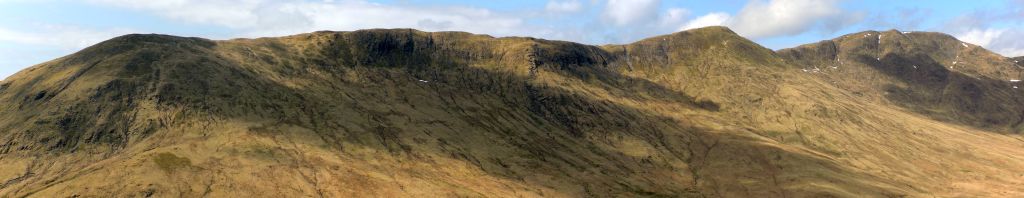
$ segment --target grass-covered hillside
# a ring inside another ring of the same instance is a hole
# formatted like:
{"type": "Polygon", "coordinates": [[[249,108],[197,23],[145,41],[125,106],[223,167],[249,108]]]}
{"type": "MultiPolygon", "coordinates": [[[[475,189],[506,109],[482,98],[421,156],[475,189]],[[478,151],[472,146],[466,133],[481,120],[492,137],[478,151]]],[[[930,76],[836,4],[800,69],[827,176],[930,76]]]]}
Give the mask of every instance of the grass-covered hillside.
{"type": "Polygon", "coordinates": [[[381,29],[346,32],[318,32],[275,38],[212,40],[161,35],[124,35],[18,73],[0,83],[0,197],[202,197],[778,197],[1023,196],[1024,188],[1024,141],[1019,134],[1023,102],[1009,80],[1020,73],[1011,60],[947,36],[933,33],[867,32],[775,52],[721,27],[709,27],[646,39],[629,44],[596,46],[523,37],[495,37],[459,32],[425,32],[407,29],[381,29]]]}

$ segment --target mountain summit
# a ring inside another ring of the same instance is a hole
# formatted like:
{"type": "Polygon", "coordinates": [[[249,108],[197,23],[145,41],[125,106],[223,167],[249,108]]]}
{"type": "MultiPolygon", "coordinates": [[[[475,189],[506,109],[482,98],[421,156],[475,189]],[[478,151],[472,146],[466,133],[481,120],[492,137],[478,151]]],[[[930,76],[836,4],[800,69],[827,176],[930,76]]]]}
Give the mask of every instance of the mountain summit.
{"type": "Polygon", "coordinates": [[[640,40],[632,44],[595,46],[523,37],[494,37],[461,32],[425,32],[409,29],[380,29],[345,32],[323,31],[276,38],[213,40],[137,33],[114,38],[70,55],[28,68],[0,83],[0,195],[16,197],[239,196],[274,197],[402,197],[425,196],[510,197],[775,197],[1024,196],[1024,142],[1021,138],[1021,93],[1015,84],[1020,68],[1012,60],[943,34],[919,32],[864,32],[775,52],[721,27],[708,27],[640,40]]]}

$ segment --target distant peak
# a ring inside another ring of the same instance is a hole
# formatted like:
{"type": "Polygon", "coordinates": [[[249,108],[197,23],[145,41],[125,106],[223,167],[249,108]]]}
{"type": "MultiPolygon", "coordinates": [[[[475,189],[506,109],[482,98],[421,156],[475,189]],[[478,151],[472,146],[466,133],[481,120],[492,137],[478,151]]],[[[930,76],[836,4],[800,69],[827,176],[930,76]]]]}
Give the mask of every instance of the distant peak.
{"type": "MultiPolygon", "coordinates": [[[[847,34],[830,40],[835,41],[842,41],[851,39],[870,38],[886,38],[886,36],[906,36],[907,38],[911,38],[919,40],[925,40],[940,41],[946,43],[954,43],[958,46],[968,43],[951,35],[940,32],[916,31],[909,31],[894,29],[882,31],[874,30],[864,31],[847,34]]],[[[887,37],[891,39],[896,37],[887,37]]]]}
{"type": "Polygon", "coordinates": [[[667,39],[672,38],[685,38],[690,39],[697,38],[715,40],[731,40],[737,38],[741,38],[746,39],[738,34],[727,27],[723,26],[706,26],[708,27],[695,28],[677,32],[671,34],[651,37],[643,39],[637,42],[648,41],[658,41],[667,39]]]}
{"type": "Polygon", "coordinates": [[[705,33],[721,33],[739,35],[733,31],[729,28],[725,26],[707,26],[705,27],[690,29],[682,31],[683,32],[689,32],[698,33],[696,32],[705,33]]]}
{"type": "Polygon", "coordinates": [[[381,34],[392,33],[390,34],[399,33],[403,33],[426,34],[454,34],[477,35],[486,35],[484,34],[476,34],[468,32],[460,31],[425,31],[417,29],[409,28],[376,28],[372,29],[363,29],[351,31],[341,31],[323,30],[312,32],[312,34],[321,34],[344,33],[360,33],[381,34]]]}
{"type": "Polygon", "coordinates": [[[211,41],[205,38],[191,37],[185,37],[169,35],[161,34],[127,34],[125,35],[119,36],[109,40],[110,41],[140,42],[165,43],[173,42],[190,41],[211,41]]]}
{"type": "Polygon", "coordinates": [[[147,33],[149,34],[143,33],[134,33],[130,34],[127,34],[120,36],[114,38],[127,39],[136,39],[155,38],[185,38],[183,37],[163,34],[147,33]]]}

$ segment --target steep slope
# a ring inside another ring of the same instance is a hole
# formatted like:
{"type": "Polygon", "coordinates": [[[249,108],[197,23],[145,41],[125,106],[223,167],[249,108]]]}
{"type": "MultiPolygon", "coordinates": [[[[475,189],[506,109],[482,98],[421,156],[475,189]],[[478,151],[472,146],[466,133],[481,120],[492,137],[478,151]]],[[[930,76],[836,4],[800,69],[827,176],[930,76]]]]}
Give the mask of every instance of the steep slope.
{"type": "Polygon", "coordinates": [[[1014,87],[1024,86],[1014,81],[1021,79],[1024,71],[1011,60],[972,44],[966,43],[944,34],[925,32],[901,32],[893,30],[884,32],[872,31],[850,34],[835,39],[779,51],[781,55],[810,73],[832,82],[837,86],[863,96],[867,100],[883,101],[940,120],[973,126],[1000,132],[1019,133],[1023,130],[1021,125],[1024,120],[1024,102],[1021,90],[1014,87]]]}
{"type": "MultiPolygon", "coordinates": [[[[384,196],[424,193],[462,195],[511,194],[565,196],[594,195],[695,195],[712,192],[692,185],[702,173],[694,164],[712,148],[717,137],[702,132],[710,130],[623,104],[665,103],[679,110],[706,111],[689,97],[646,81],[624,77],[601,67],[614,58],[598,48],[571,43],[523,38],[493,38],[462,33],[427,33],[409,30],[375,30],[351,32],[321,32],[282,38],[215,42],[156,35],[132,35],[121,37],[15,75],[4,94],[9,104],[4,131],[25,131],[5,134],[4,159],[22,165],[8,170],[26,170],[5,185],[5,191],[14,195],[45,195],[164,194],[193,195],[222,193],[343,196],[347,193],[384,196]],[[41,153],[50,153],[50,157],[30,158],[41,153]],[[184,182],[202,176],[202,182],[184,182]],[[86,191],[82,188],[107,190],[86,191]]],[[[761,194],[776,194],[780,191],[762,186],[761,194]]]]}
{"type": "MultiPolygon", "coordinates": [[[[672,69],[655,72],[627,72],[626,75],[650,80],[698,98],[711,98],[722,106],[716,119],[706,120],[711,123],[742,128],[730,134],[751,138],[754,142],[810,155],[820,156],[838,165],[844,172],[863,173],[873,177],[864,182],[876,185],[891,185],[904,190],[900,193],[952,196],[990,196],[994,193],[1021,193],[1020,189],[1006,184],[1021,184],[1019,173],[1021,157],[1010,157],[1021,152],[1020,135],[1003,135],[991,133],[1002,131],[979,130],[960,121],[936,122],[934,118],[901,108],[897,105],[865,93],[875,89],[854,90],[849,87],[869,83],[870,77],[853,74],[831,76],[849,83],[840,83],[834,79],[822,78],[822,69],[806,68],[784,50],[778,55],[761,55],[764,48],[750,48],[757,45],[736,35],[713,43],[693,33],[716,29],[706,28],[701,30],[681,33],[697,40],[673,44],[711,43],[694,48],[692,56],[709,57],[701,61],[675,61],[672,69]],[[741,58],[730,58],[715,51],[739,52],[741,58]],[[993,162],[1002,164],[994,167],[993,162]]],[[[796,176],[793,172],[783,171],[779,178],[802,178],[779,183],[783,185],[803,186],[821,186],[830,182],[806,182],[832,173],[816,173],[811,176],[796,176]]],[[[785,170],[797,167],[807,172],[815,169],[796,165],[784,165],[787,161],[765,163],[785,170]]],[[[985,100],[1008,103],[1015,100],[985,95],[985,100]]],[[[661,37],[635,43],[656,46],[661,37]]],[[[1010,88],[1003,84],[987,84],[985,89],[1010,88]]],[[[660,53],[646,53],[639,56],[665,56],[660,53]]],[[[724,168],[712,171],[719,174],[730,172],[724,168]]],[[[840,181],[857,181],[846,176],[840,181]]],[[[992,55],[997,59],[1005,62],[1005,58],[992,55]]],[[[730,32],[724,28],[717,32],[730,32]]],[[[1008,112],[1020,111],[1009,108],[1008,112]]]]}
{"type": "MultiPolygon", "coordinates": [[[[820,62],[821,53],[773,52],[721,27],[710,27],[656,37],[625,45],[594,46],[529,38],[500,38],[456,32],[423,32],[406,29],[318,32],[285,37],[220,41],[159,35],[126,35],[17,73],[0,86],[0,196],[251,196],[264,197],[297,196],[347,197],[351,196],[596,197],[670,197],[947,196],[1011,196],[1024,194],[1020,172],[1024,172],[1024,142],[1014,135],[1003,135],[922,116],[919,111],[900,111],[885,97],[864,101],[875,87],[853,90],[827,78],[800,71],[808,63],[820,62]]],[[[966,68],[955,71],[966,76],[992,79],[1008,75],[1000,69],[966,68]]],[[[982,94],[983,99],[1003,100],[992,94],[982,94]]]]}
{"type": "MultiPolygon", "coordinates": [[[[13,195],[105,195],[153,194],[197,196],[228,193],[273,196],[302,195],[342,196],[361,195],[385,196],[427,194],[475,195],[498,194],[552,195],[594,193],[661,193],[686,194],[685,187],[627,173],[641,165],[639,158],[608,152],[614,147],[600,147],[582,138],[584,130],[599,134],[604,130],[624,131],[633,125],[641,126],[630,141],[642,141],[660,128],[681,128],[643,112],[578,96],[543,84],[531,84],[523,76],[539,74],[527,62],[531,50],[587,50],[596,48],[561,42],[543,42],[522,38],[498,39],[461,33],[429,33],[407,30],[378,30],[340,33],[324,32],[284,38],[214,42],[155,35],[129,35],[105,42],[70,57],[36,67],[13,77],[5,98],[11,100],[5,131],[26,131],[22,133],[6,133],[5,160],[28,159],[24,173],[3,188],[13,195]],[[41,153],[52,153],[56,159],[27,157],[41,153]],[[602,170],[601,174],[584,172],[588,169],[602,170]],[[82,158],[96,163],[74,163],[82,158]],[[50,104],[73,104],[69,108],[50,104]],[[595,185],[581,189],[581,184],[595,185]]],[[[686,97],[657,93],[684,104],[686,97]]],[[[572,59],[594,62],[598,60],[570,54],[572,59]]],[[[534,59],[543,60],[560,57],[547,56],[534,59]]]]}

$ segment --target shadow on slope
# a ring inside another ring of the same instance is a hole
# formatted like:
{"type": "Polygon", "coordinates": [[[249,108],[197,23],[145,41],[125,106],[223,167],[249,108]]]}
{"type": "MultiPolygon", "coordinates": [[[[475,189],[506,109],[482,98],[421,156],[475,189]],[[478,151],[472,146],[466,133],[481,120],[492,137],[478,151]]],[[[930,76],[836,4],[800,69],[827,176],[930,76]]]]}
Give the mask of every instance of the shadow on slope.
{"type": "Polygon", "coordinates": [[[907,86],[893,85],[885,86],[886,98],[903,107],[940,121],[958,123],[981,128],[1018,133],[1024,114],[1024,101],[1020,100],[1020,89],[1016,89],[1014,84],[1000,79],[992,79],[985,77],[972,77],[956,72],[949,71],[940,63],[926,55],[916,54],[906,56],[887,54],[879,60],[866,56],[860,56],[856,59],[880,72],[903,82],[907,86]]]}
{"type": "MultiPolygon", "coordinates": [[[[743,135],[744,131],[713,130],[644,109],[623,105],[623,101],[645,102],[668,101],[691,107],[701,107],[690,97],[645,80],[626,77],[593,65],[603,62],[585,50],[571,53],[542,63],[481,65],[477,62],[425,53],[393,38],[381,37],[382,43],[369,42],[354,46],[377,46],[347,52],[352,58],[325,56],[336,60],[311,58],[284,48],[265,54],[251,50],[236,51],[259,59],[232,59],[210,51],[214,46],[187,46],[180,56],[126,56],[146,59],[141,62],[108,62],[100,65],[118,74],[92,88],[75,89],[92,96],[78,100],[58,94],[53,97],[78,103],[68,104],[82,110],[24,119],[29,121],[72,117],[72,122],[33,122],[40,132],[57,131],[51,136],[13,135],[2,155],[9,155],[12,148],[86,148],[90,145],[117,145],[112,151],[134,146],[155,147],[160,145],[131,145],[149,137],[171,138],[191,134],[214,135],[219,131],[174,131],[182,125],[218,125],[235,120],[249,120],[263,125],[248,129],[253,134],[273,136],[285,127],[303,127],[343,155],[354,145],[385,151],[390,156],[420,163],[429,163],[436,157],[458,159],[474,165],[492,175],[581,196],[776,196],[849,195],[853,192],[890,193],[892,184],[871,182],[884,180],[848,170],[829,160],[804,153],[789,151],[743,135]],[[152,113],[143,119],[111,116],[87,117],[97,112],[128,116],[137,112],[152,113]],[[155,110],[141,111],[136,104],[152,104],[155,110]],[[597,98],[591,91],[611,93],[610,98],[597,98]],[[833,188],[794,189],[806,185],[829,186],[833,188]],[[128,103],[116,109],[103,105],[128,103]],[[554,81],[560,76],[570,76],[569,81],[554,81]],[[599,89],[578,89],[573,86],[593,86],[599,89]],[[412,54],[404,62],[401,54],[412,54]]],[[[32,111],[55,112],[62,109],[45,100],[21,104],[32,111]]],[[[21,185],[43,185],[48,181],[74,179],[57,175],[53,178],[40,178],[15,181],[21,185]]],[[[477,51],[456,51],[452,53],[475,57],[477,51]]],[[[53,87],[33,88],[13,87],[18,90],[49,90],[53,87]]],[[[507,58],[522,58],[534,53],[511,55],[507,58]]],[[[166,42],[163,46],[178,46],[182,42],[166,42]]],[[[224,169],[228,167],[202,167],[206,170],[224,169]]],[[[44,150],[22,149],[23,152],[44,150]]]]}
{"type": "Polygon", "coordinates": [[[877,93],[879,98],[885,98],[889,102],[935,120],[1000,132],[1021,133],[1021,120],[1024,116],[1024,101],[1019,100],[1020,90],[1012,88],[1019,85],[1000,78],[1013,78],[1015,68],[1007,65],[1004,58],[977,46],[970,45],[946,34],[925,32],[901,32],[892,30],[883,32],[871,31],[849,34],[830,40],[779,50],[779,54],[789,62],[802,66],[805,70],[824,78],[859,95],[863,93],[877,93]],[[855,75],[858,79],[848,78],[855,75]]]}

